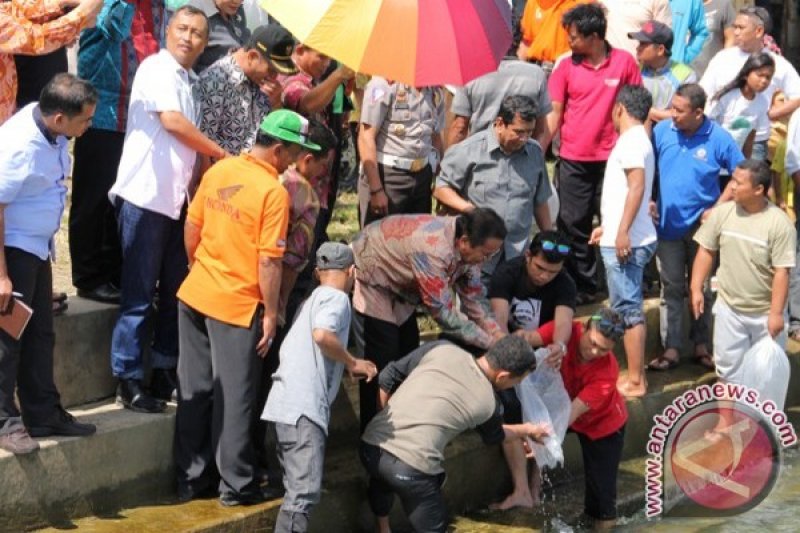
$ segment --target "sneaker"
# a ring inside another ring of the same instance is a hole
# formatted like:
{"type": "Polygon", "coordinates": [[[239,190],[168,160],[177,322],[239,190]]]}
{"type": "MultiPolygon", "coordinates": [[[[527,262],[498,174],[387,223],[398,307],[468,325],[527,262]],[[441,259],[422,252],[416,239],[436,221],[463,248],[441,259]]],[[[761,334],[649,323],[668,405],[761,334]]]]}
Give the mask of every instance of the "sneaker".
{"type": "Polygon", "coordinates": [[[150,382],[150,391],[153,397],[160,400],[177,402],[177,375],[175,369],[153,369],[150,382]]]}
{"type": "Polygon", "coordinates": [[[264,502],[268,499],[261,489],[254,492],[240,493],[224,493],[220,495],[220,504],[226,507],[239,506],[246,506],[259,504],[264,502]]]}
{"type": "Polygon", "coordinates": [[[54,414],[48,419],[37,425],[28,425],[28,431],[31,436],[39,438],[53,436],[87,436],[96,433],[96,426],[92,424],[82,423],[77,421],[74,416],[67,412],[63,407],[59,406],[54,414]]]}
{"type": "Polygon", "coordinates": [[[166,407],[166,402],[153,397],[142,389],[140,381],[135,379],[120,379],[117,392],[117,403],[132,411],[144,413],[159,413],[164,411],[166,407]]]}
{"type": "Polygon", "coordinates": [[[16,455],[22,455],[31,453],[39,449],[40,445],[37,441],[33,440],[28,432],[25,428],[21,428],[12,432],[0,435],[0,448],[16,455]]]}

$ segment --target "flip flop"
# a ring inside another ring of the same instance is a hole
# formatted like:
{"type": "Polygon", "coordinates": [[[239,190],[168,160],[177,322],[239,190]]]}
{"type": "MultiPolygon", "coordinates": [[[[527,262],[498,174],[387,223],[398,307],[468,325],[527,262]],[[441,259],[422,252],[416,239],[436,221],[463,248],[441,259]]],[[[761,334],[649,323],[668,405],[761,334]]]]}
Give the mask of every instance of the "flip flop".
{"type": "Polygon", "coordinates": [[[710,354],[705,354],[701,355],[693,356],[693,361],[694,363],[703,367],[709,370],[715,370],[715,365],[713,361],[713,356],[710,354]]]}
{"type": "Polygon", "coordinates": [[[647,366],[647,370],[656,371],[667,371],[673,369],[679,365],[679,361],[666,358],[662,354],[651,361],[647,366]]]}

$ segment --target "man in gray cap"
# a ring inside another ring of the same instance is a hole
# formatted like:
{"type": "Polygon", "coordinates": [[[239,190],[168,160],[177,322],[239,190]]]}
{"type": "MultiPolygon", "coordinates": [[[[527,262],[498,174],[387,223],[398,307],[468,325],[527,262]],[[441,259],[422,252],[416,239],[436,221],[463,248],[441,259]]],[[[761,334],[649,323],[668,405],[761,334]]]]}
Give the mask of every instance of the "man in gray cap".
{"type": "Polygon", "coordinates": [[[261,418],[275,425],[286,491],[275,526],[276,533],[302,532],[307,531],[310,511],[320,498],[325,445],[330,417],[330,407],[337,394],[344,368],[352,376],[365,378],[369,382],[377,375],[377,369],[373,362],[353,357],[347,350],[351,313],[351,307],[348,295],[354,283],[354,255],[349,247],[341,243],[325,242],[317,251],[316,272],[321,283],[302,305],[292,326],[281,347],[279,369],[273,376],[273,384],[261,418]]]}

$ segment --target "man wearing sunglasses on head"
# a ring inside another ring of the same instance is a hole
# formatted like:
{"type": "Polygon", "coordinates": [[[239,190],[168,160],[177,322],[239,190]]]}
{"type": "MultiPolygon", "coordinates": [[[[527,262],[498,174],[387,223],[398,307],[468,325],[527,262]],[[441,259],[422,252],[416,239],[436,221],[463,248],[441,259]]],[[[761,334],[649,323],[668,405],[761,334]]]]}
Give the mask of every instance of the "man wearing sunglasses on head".
{"type": "MultiPolygon", "coordinates": [[[[493,274],[489,291],[491,309],[498,323],[504,332],[521,336],[527,340],[540,339],[535,331],[544,324],[554,322],[552,340],[548,347],[554,357],[562,357],[570,338],[578,288],[563,266],[571,251],[566,236],[556,231],[545,231],[537,234],[523,256],[501,263],[493,274]]],[[[526,455],[521,442],[509,441],[503,444],[504,454],[512,475],[514,491],[505,499],[494,507],[501,510],[517,507],[531,507],[537,504],[538,485],[531,487],[528,483],[526,455]]],[[[504,407],[504,422],[510,424],[522,423],[522,415],[520,402],[514,388],[497,392],[504,407]]]]}

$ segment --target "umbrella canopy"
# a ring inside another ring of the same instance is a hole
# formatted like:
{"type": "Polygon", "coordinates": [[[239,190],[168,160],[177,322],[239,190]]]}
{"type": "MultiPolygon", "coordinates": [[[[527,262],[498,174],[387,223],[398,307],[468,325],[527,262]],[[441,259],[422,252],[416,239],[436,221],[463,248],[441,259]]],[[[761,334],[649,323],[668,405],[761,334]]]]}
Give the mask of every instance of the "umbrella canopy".
{"type": "Polygon", "coordinates": [[[301,42],[335,59],[356,71],[384,77],[418,87],[448,84],[461,85],[496,68],[509,46],[512,38],[510,26],[511,15],[508,0],[261,0],[261,6],[301,42]]]}

